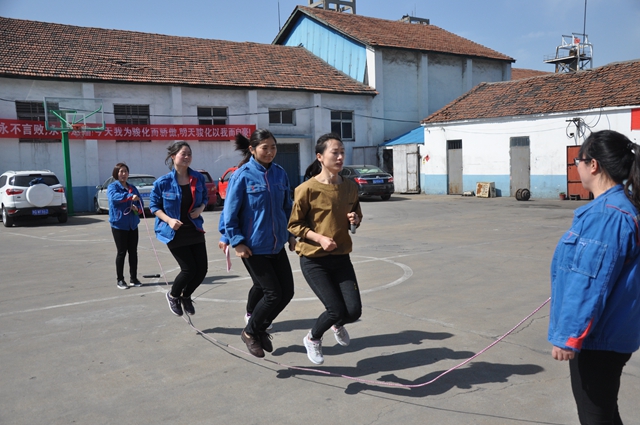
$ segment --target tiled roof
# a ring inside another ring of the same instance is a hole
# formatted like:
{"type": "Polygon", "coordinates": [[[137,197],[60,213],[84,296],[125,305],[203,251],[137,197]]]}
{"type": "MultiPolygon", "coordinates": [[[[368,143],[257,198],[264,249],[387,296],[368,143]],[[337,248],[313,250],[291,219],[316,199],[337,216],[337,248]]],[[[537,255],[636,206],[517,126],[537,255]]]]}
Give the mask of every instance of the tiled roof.
{"type": "Polygon", "coordinates": [[[266,89],[376,95],[376,91],[336,70],[303,48],[172,36],[128,31],[92,28],[5,18],[0,17],[0,77],[162,84],[215,88],[266,89]]]}
{"type": "Polygon", "coordinates": [[[527,78],[544,75],[548,75],[553,72],[542,71],[529,69],[520,68],[516,68],[512,67],[511,70],[511,80],[517,80],[527,78]]]}
{"type": "Polygon", "coordinates": [[[440,123],[469,120],[579,111],[606,107],[640,106],[640,60],[609,64],[598,68],[571,73],[556,73],[521,80],[493,83],[482,83],[421,122],[424,124],[440,123]]]}
{"type": "MultiPolygon", "coordinates": [[[[366,45],[445,53],[459,55],[494,59],[513,62],[513,58],[461,37],[433,25],[411,24],[405,22],[380,19],[316,8],[297,6],[289,19],[288,24],[296,21],[300,14],[305,14],[318,21],[345,35],[355,39],[366,45]]],[[[290,26],[286,24],[282,31],[273,43],[281,42],[285,37],[290,26]]]]}

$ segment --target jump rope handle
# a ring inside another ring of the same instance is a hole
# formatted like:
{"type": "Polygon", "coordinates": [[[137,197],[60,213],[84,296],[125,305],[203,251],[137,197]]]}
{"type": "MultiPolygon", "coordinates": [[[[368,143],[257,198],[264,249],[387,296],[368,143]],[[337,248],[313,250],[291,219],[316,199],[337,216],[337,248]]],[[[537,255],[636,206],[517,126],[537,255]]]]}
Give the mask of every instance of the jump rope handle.
{"type": "Polygon", "coordinates": [[[357,233],[356,232],[356,228],[357,228],[356,224],[351,223],[350,226],[350,232],[353,234],[357,233]]]}

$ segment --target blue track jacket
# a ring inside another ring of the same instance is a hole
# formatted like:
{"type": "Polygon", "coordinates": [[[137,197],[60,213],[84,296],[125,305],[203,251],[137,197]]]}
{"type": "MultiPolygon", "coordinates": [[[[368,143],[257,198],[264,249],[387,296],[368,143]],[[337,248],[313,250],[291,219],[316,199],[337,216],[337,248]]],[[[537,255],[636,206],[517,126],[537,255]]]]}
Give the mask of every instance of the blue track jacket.
{"type": "Polygon", "coordinates": [[[140,210],[141,206],[141,199],[139,192],[135,186],[128,184],[129,189],[127,189],[117,180],[108,185],[107,192],[109,206],[109,222],[113,228],[121,230],[133,230],[137,228],[140,221],[138,214],[131,208],[134,203],[131,199],[133,195],[137,195],[140,199],[135,204],[140,210]]]}
{"type": "Polygon", "coordinates": [[[576,210],[571,228],[561,239],[556,248],[551,265],[551,306],[548,339],[552,344],[561,348],[578,351],[582,349],[615,351],[622,353],[632,353],[640,347],[640,251],[638,221],[638,212],[625,195],[622,185],[617,185],[599,196],[592,202],[576,210]]]}
{"type": "MultiPolygon", "coordinates": [[[[154,183],[152,191],[150,194],[150,211],[155,214],[156,211],[161,210],[171,218],[180,219],[180,215],[182,192],[177,180],[175,168],[169,173],[157,179],[154,183]]],[[[190,185],[193,202],[188,211],[208,202],[208,196],[204,176],[198,172],[189,168],[190,185]]],[[[156,217],[154,228],[158,239],[165,244],[173,240],[175,232],[168,224],[156,217]]],[[[203,225],[204,221],[201,215],[195,219],[190,219],[198,230],[204,233],[203,225]]]]}
{"type": "Polygon", "coordinates": [[[283,248],[290,236],[287,227],[292,207],[291,193],[288,178],[284,168],[273,162],[268,169],[263,166],[252,157],[249,161],[239,168],[230,179],[219,229],[222,235],[221,239],[234,247],[242,243],[249,247],[254,255],[276,254],[283,248]]]}

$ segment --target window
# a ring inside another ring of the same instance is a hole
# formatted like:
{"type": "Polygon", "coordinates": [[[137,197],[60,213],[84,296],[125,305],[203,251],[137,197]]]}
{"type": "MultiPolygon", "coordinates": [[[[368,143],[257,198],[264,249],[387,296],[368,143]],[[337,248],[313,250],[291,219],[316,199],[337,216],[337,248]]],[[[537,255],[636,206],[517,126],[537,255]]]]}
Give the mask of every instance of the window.
{"type": "Polygon", "coordinates": [[[276,109],[269,109],[269,124],[276,124],[295,125],[294,120],[295,110],[293,109],[280,110],[276,109]]]}
{"type": "Polygon", "coordinates": [[[199,125],[227,125],[228,116],[227,107],[197,107],[198,121],[199,125]]]}
{"type": "MultiPolygon", "coordinates": [[[[114,104],[114,116],[116,124],[135,125],[150,125],[150,111],[149,105],[118,105],[114,104]]],[[[151,142],[151,140],[117,140],[117,142],[151,142]]]]}
{"type": "Polygon", "coordinates": [[[353,111],[331,111],[331,132],[335,133],[341,136],[343,141],[348,140],[354,140],[353,121],[353,111]]]}
{"type": "MultiPolygon", "coordinates": [[[[38,121],[42,122],[42,129],[45,130],[45,119],[44,102],[37,102],[15,101],[17,118],[19,120],[38,121]]],[[[34,139],[20,138],[19,143],[54,143],[59,142],[62,140],[50,139],[34,139]]],[[[59,118],[50,115],[49,118],[50,123],[54,121],[59,123],[59,118]]],[[[49,106],[57,109],[57,104],[53,103],[49,106]]]]}
{"type": "Polygon", "coordinates": [[[462,140],[447,140],[447,149],[449,150],[462,149],[462,140]]]}
{"type": "Polygon", "coordinates": [[[510,147],[519,147],[517,146],[524,147],[528,147],[530,144],[529,138],[530,137],[527,136],[523,137],[511,137],[510,140],[510,147]]]}

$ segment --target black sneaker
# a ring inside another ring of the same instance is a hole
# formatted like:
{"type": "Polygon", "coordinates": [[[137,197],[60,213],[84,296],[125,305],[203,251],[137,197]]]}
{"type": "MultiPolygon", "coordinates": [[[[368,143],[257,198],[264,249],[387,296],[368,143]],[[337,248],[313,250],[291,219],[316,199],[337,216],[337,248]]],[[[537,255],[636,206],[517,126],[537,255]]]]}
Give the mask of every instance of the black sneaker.
{"type": "Polygon", "coordinates": [[[272,337],[270,334],[265,331],[263,331],[259,333],[259,337],[261,345],[264,350],[265,351],[271,353],[273,350],[273,346],[271,341],[272,337]]]}
{"type": "Polygon", "coordinates": [[[180,301],[180,298],[175,298],[170,295],[168,291],[166,295],[166,296],[171,312],[177,316],[182,316],[183,312],[180,301]]]}
{"type": "Polygon", "coordinates": [[[181,300],[183,309],[187,314],[192,316],[195,315],[195,309],[193,304],[193,300],[189,297],[182,297],[181,300]]]}
{"type": "Polygon", "coordinates": [[[243,330],[241,334],[241,340],[246,343],[247,348],[252,355],[256,357],[261,358],[265,356],[264,351],[261,345],[260,341],[253,336],[247,333],[243,330]]]}
{"type": "Polygon", "coordinates": [[[128,289],[128,287],[127,283],[123,280],[118,280],[117,283],[117,287],[121,289],[128,289]]]}
{"type": "Polygon", "coordinates": [[[141,282],[136,278],[131,278],[130,281],[130,285],[134,287],[140,287],[142,286],[142,282],[141,282]]]}

